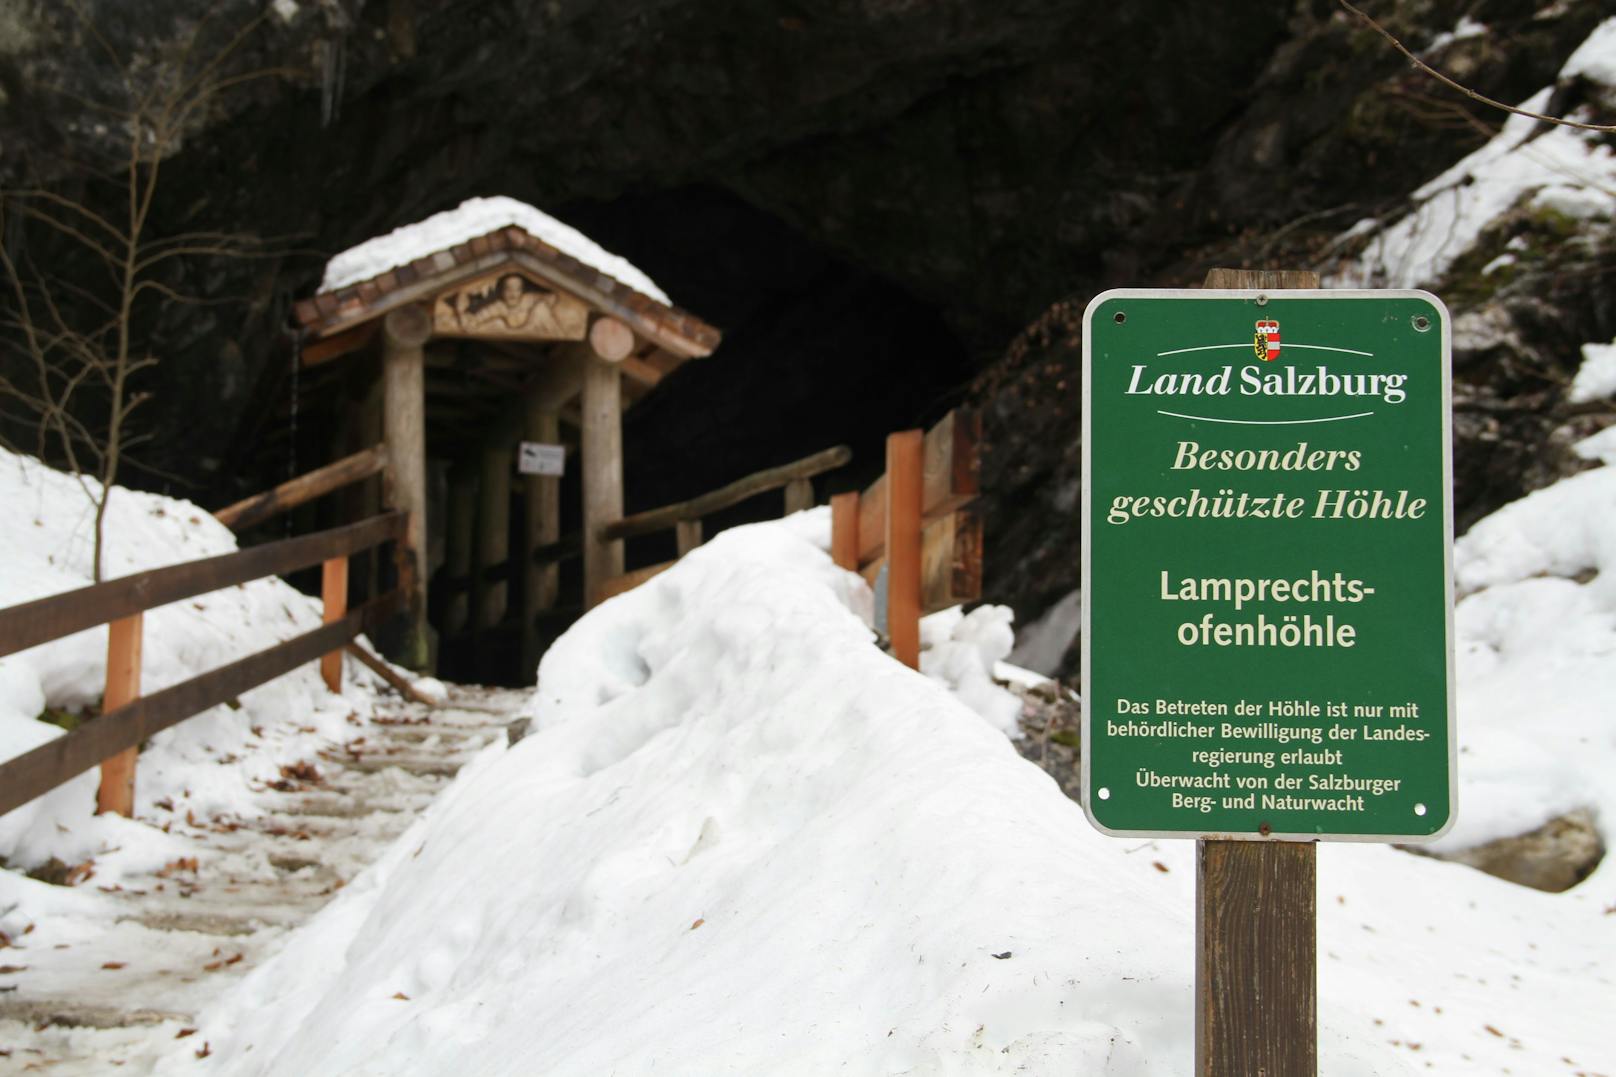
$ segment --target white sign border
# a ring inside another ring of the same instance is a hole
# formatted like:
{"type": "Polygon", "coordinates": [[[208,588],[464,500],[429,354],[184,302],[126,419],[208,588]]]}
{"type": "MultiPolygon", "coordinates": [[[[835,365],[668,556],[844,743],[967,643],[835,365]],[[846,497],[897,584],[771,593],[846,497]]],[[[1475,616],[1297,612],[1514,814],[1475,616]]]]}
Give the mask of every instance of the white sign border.
{"type": "Polygon", "coordinates": [[[1082,633],[1080,684],[1083,706],[1081,737],[1081,806],[1091,825],[1104,834],[1115,837],[1239,841],[1339,842],[1426,844],[1439,840],[1455,825],[1458,814],[1456,699],[1454,624],[1451,354],[1451,313],[1439,297],[1421,289],[1166,289],[1120,288],[1101,292],[1088,303],[1083,316],[1082,367],[1081,629],[1082,633]],[[1444,826],[1429,835],[1364,835],[1274,832],[1269,834],[1110,829],[1096,819],[1091,804],[1091,728],[1093,713],[1088,681],[1091,664],[1091,545],[1089,537],[1093,458],[1091,440],[1092,319],[1098,306],[1113,299],[1235,299],[1253,302],[1260,296],[1280,300],[1309,299],[1418,299],[1432,304],[1441,314],[1442,441],[1446,611],[1445,640],[1447,695],[1449,814],[1444,826]]]}

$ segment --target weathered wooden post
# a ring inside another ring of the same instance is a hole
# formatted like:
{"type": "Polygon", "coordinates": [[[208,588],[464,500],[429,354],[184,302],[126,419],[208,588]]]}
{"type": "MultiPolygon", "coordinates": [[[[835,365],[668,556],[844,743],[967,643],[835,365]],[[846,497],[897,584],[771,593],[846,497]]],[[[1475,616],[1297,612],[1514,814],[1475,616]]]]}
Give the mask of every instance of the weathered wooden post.
{"type": "MultiPolygon", "coordinates": [[[[559,581],[559,565],[554,562],[539,564],[533,558],[534,551],[558,540],[560,536],[560,476],[531,474],[525,476],[525,541],[522,560],[522,657],[524,674],[535,669],[538,659],[538,615],[555,606],[559,581]]],[[[551,445],[558,444],[560,439],[559,411],[540,394],[530,391],[525,401],[525,434],[528,441],[551,445]]]]}
{"type": "Polygon", "coordinates": [[[834,562],[838,567],[855,572],[859,571],[859,528],[860,494],[856,491],[831,496],[832,522],[831,554],[834,562]]]}
{"type": "Polygon", "coordinates": [[[914,669],[919,669],[921,597],[921,530],[923,510],[923,480],[924,432],[919,429],[890,434],[887,441],[886,476],[887,505],[886,530],[888,636],[893,657],[914,669]]]}
{"type": "Polygon", "coordinates": [[[582,389],[582,443],[584,602],[586,609],[598,603],[604,582],[624,572],[623,540],[607,541],[599,535],[600,528],[623,518],[623,477],[621,427],[621,372],[618,364],[631,353],[635,341],[631,329],[612,318],[600,318],[591,326],[582,389]]]}
{"type": "MultiPolygon", "coordinates": [[[[1196,1077],[1309,1077],[1317,1073],[1316,842],[1223,841],[1197,840],[1196,899],[1196,1077]]],[[[1313,272],[1212,269],[1202,285],[1210,289],[1274,289],[1319,288],[1319,275],[1313,272]]]]}
{"type": "Polygon", "coordinates": [[[701,545],[704,541],[703,524],[700,519],[685,521],[680,521],[675,524],[676,548],[677,556],[682,557],[701,545]]]}
{"type": "Polygon", "coordinates": [[[484,443],[480,455],[480,478],[478,492],[477,559],[474,585],[476,626],[480,630],[492,629],[502,621],[506,611],[509,575],[497,581],[487,579],[487,570],[508,563],[510,518],[511,476],[514,465],[514,437],[497,430],[492,438],[484,443]]]}
{"type": "Polygon", "coordinates": [[[429,311],[416,304],[395,309],[384,318],[383,381],[384,440],[388,450],[386,497],[390,508],[407,513],[406,531],[398,547],[400,588],[405,597],[406,630],[400,646],[399,663],[423,672],[432,666],[432,649],[426,599],[427,570],[426,515],[427,507],[425,439],[424,346],[433,331],[429,311]]]}
{"type": "MultiPolygon", "coordinates": [[[[109,623],[107,667],[102,712],[108,713],[133,701],[140,696],[143,641],[143,612],[109,623]]],[[[102,761],[96,811],[132,816],[136,765],[138,748],[132,746],[102,761]]]]}
{"type": "MultiPolygon", "coordinates": [[[[322,621],[327,624],[342,620],[347,614],[349,571],[349,558],[345,555],[322,562],[322,596],[323,608],[322,621]]],[[[340,694],[342,681],[342,650],[338,648],[322,656],[320,662],[322,678],[330,691],[340,694]]]]}
{"type": "Polygon", "coordinates": [[[445,603],[443,633],[456,636],[467,628],[473,587],[470,575],[472,568],[477,502],[477,469],[465,461],[456,461],[450,472],[447,510],[445,575],[455,583],[445,603]]]}
{"type": "Polygon", "coordinates": [[[784,514],[789,515],[814,507],[814,494],[812,480],[808,478],[797,478],[788,483],[784,492],[784,514]]]}

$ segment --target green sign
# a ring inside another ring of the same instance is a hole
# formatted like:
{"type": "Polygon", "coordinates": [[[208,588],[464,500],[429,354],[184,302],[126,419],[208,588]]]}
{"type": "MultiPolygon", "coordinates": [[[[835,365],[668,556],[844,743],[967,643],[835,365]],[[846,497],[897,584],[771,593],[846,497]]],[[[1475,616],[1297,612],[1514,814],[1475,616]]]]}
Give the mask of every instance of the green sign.
{"type": "Polygon", "coordinates": [[[1097,296],[1084,314],[1083,798],[1095,826],[1121,835],[1415,841],[1439,836],[1454,816],[1449,318],[1439,299],[1418,291],[1115,290],[1097,296]]]}

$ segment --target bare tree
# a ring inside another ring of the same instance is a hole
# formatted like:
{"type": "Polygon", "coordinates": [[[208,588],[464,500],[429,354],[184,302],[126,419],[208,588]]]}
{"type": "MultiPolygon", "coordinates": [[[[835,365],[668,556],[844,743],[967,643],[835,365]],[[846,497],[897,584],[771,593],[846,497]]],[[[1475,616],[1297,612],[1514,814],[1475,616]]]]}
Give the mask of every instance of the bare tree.
{"type": "Polygon", "coordinates": [[[98,117],[120,147],[115,159],[56,175],[54,184],[0,189],[0,342],[10,360],[0,371],[0,403],[12,425],[35,433],[35,455],[62,464],[78,476],[94,507],[93,578],[102,579],[106,511],[113,486],[131,450],[150,438],[132,422],[152,395],[140,389],[141,374],[160,363],[148,333],[157,306],[207,302],[164,281],[176,260],[257,257],[276,254],[253,235],[215,230],[154,236],[152,224],[164,163],[226,93],[249,82],[285,73],[277,69],[233,71],[243,46],[265,19],[253,19],[199,58],[204,42],[220,40],[210,22],[218,7],[200,19],[185,42],[157,64],[139,65],[120,56],[77,4],[72,7],[86,33],[121,77],[120,101],[95,101],[57,90],[67,102],[98,117]],[[52,249],[51,268],[28,252],[26,235],[43,235],[52,249]]]}

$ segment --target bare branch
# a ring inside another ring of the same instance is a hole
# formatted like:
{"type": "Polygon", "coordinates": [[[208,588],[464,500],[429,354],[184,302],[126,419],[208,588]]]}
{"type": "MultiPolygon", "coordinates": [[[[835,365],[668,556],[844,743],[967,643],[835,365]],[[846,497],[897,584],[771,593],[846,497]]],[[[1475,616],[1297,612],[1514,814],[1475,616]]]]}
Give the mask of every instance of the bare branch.
{"type": "Polygon", "coordinates": [[[1515,107],[1493,99],[1465,86],[1425,63],[1379,23],[1347,0],[1338,0],[1342,7],[1357,17],[1388,41],[1418,68],[1444,84],[1472,99],[1493,108],[1539,121],[1560,126],[1603,133],[1616,133],[1616,125],[1599,125],[1561,118],[1515,107]]]}

